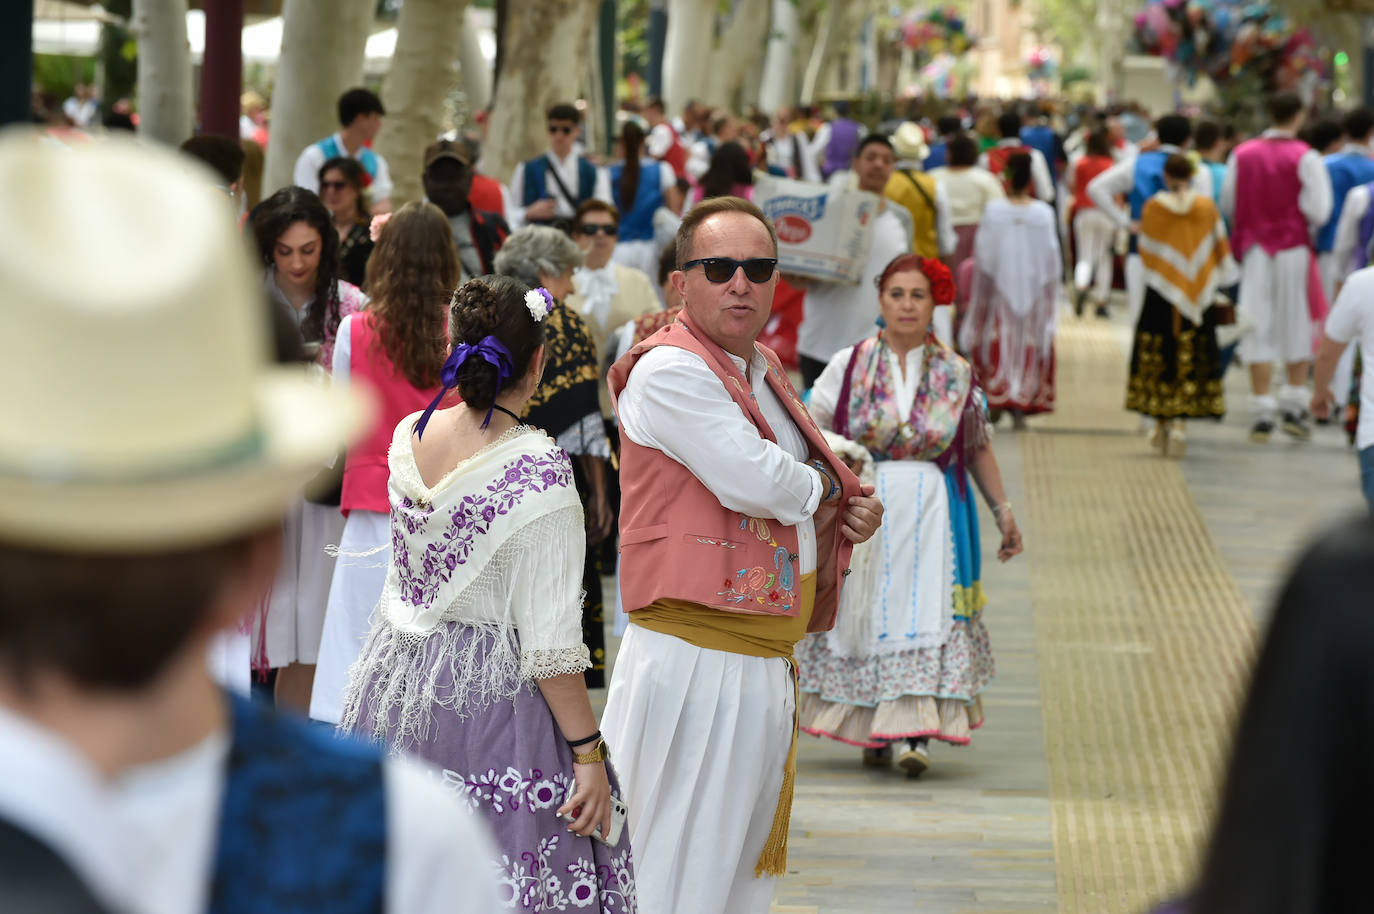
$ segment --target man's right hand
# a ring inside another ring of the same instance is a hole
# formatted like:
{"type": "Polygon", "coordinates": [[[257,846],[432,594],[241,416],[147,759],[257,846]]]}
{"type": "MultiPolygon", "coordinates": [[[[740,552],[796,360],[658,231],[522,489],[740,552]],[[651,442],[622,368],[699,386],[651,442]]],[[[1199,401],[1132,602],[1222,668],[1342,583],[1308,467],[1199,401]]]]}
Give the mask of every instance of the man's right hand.
{"type": "Polygon", "coordinates": [[[545,221],[553,219],[556,211],[555,202],[552,198],[544,198],[534,202],[527,208],[525,213],[527,221],[545,221]]]}
{"type": "Polygon", "coordinates": [[[1313,394],[1310,406],[1310,410],[1314,419],[1321,421],[1327,421],[1331,415],[1331,408],[1333,404],[1333,397],[1328,389],[1316,389],[1313,394]]]}
{"type": "Polygon", "coordinates": [[[841,532],[850,541],[857,544],[867,541],[881,526],[884,509],[882,503],[873,494],[875,490],[873,485],[866,484],[861,487],[861,495],[850,498],[842,520],[841,532]]]}

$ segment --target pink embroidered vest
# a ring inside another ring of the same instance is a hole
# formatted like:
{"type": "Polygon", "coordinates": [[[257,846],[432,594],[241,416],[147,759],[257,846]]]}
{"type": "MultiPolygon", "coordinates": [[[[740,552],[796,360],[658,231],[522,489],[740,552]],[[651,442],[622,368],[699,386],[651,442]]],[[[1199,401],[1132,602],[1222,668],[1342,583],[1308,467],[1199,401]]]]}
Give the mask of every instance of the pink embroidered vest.
{"type": "Polygon", "coordinates": [[[1233,153],[1236,172],[1233,244],[1237,259],[1243,259],[1249,248],[1257,243],[1270,257],[1281,251],[1310,245],[1309,229],[1298,203],[1302,188],[1298,170],[1298,162],[1311,147],[1294,138],[1255,138],[1242,144],[1233,153]]]}
{"type": "Polygon", "coordinates": [[[438,386],[422,389],[414,387],[403,373],[398,372],[387,357],[376,328],[375,317],[371,312],[361,312],[350,321],[350,383],[367,387],[374,393],[378,407],[376,417],[368,435],[351,447],[346,457],[340,506],[344,514],[355,509],[388,513],[390,509],[387,488],[389,473],[387,459],[389,447],[397,424],[407,416],[424,409],[439,391],[438,386]]]}
{"type": "MultiPolygon", "coordinates": [[[[657,449],[641,447],[622,434],[621,449],[620,573],[623,602],[628,611],[639,610],[661,599],[680,599],[729,613],[797,616],[800,610],[797,530],[771,519],[749,517],[725,508],[690,470],[657,449]]],[[[821,433],[801,403],[774,353],[765,347],[758,347],[769,365],[767,381],[807,441],[812,456],[827,462],[844,487],[839,498],[818,508],[814,516],[817,544],[817,590],[808,631],[827,631],[834,625],[841,582],[848,569],[853,545],[839,533],[838,508],[860,492],[860,482],[828,448],[821,433]]],[[[655,346],[675,346],[698,355],[721,380],[732,399],[765,439],[777,441],[750,392],[750,385],[723,349],[692,327],[685,312],[675,321],[632,349],[611,368],[609,380],[613,401],[617,401],[637,360],[655,346]]]]}

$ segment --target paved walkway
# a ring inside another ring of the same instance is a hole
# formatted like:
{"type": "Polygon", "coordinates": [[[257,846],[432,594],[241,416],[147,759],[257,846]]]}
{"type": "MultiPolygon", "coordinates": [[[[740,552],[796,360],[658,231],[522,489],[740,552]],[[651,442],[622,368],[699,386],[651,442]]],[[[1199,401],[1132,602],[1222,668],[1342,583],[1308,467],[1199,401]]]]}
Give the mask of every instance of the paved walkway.
{"type": "MultiPolygon", "coordinates": [[[[1059,336],[1059,409],[1021,434],[1002,428],[995,440],[999,462],[1026,539],[1027,553],[1006,565],[984,562],[987,617],[999,677],[985,696],[987,723],[968,748],[934,747],[932,770],[917,781],[859,766],[859,750],[803,736],[787,876],[777,884],[774,912],[1104,912],[1132,914],[1185,886],[1193,869],[1255,634],[1295,553],[1315,530],[1349,512],[1363,510],[1354,458],[1337,429],[1319,429],[1312,443],[1299,444],[1278,436],[1266,447],[1249,444],[1244,374],[1234,370],[1227,380],[1231,412],[1223,423],[1190,423],[1188,457],[1178,462],[1154,456],[1135,417],[1121,410],[1128,336],[1122,323],[1067,318],[1059,336]]],[[[985,556],[996,552],[996,530],[985,512],[982,527],[985,556]]]]}

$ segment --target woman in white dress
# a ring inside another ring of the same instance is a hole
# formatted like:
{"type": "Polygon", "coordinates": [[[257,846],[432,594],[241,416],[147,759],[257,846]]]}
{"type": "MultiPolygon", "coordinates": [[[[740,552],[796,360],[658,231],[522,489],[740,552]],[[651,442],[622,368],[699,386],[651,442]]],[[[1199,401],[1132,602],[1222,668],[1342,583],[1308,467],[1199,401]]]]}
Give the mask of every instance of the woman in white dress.
{"type": "Polygon", "coordinates": [[[1003,538],[998,557],[1004,562],[1021,551],[1021,536],[1003,491],[983,399],[967,362],[938,341],[931,329],[934,307],[952,301],[955,287],[948,269],[938,261],[908,254],[892,260],[878,279],[882,330],[834,355],[810,392],[810,412],[836,448],[863,476],[870,475],[886,510],[883,526],[870,541],[856,548],[834,631],[810,635],[797,647],[800,699],[798,718],[802,731],[863,747],[868,764],[891,764],[893,744],[907,743],[897,762],[913,777],[929,768],[929,739],[966,745],[983,719],[981,696],[995,672],[982,612],[984,605],[977,511],[969,486],[970,475],[991,509],[1003,538]]]}
{"type": "Polygon", "coordinates": [[[397,425],[388,455],[391,556],[382,597],[362,658],[352,670],[342,727],[386,742],[392,751],[412,753],[442,771],[442,780],[492,829],[501,857],[494,860],[505,909],[633,913],[637,909],[628,828],[612,826],[613,795],[619,793],[582,676],[592,661],[581,636],[584,518],[569,456],[551,437],[517,418],[540,383],[544,365],[544,322],[555,304],[552,295],[504,276],[470,280],[455,295],[449,318],[451,352],[442,369],[442,389],[423,413],[410,414],[397,425]],[[462,405],[435,412],[447,391],[457,387],[462,405]],[[598,828],[606,843],[589,837],[598,828]]]}

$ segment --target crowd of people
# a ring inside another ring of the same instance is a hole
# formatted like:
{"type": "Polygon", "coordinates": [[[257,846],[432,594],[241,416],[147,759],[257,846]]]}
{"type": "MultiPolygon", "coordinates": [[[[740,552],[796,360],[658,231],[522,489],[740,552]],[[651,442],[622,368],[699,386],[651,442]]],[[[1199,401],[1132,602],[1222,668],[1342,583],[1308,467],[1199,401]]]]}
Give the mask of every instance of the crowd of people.
{"type": "MultiPolygon", "coordinates": [[[[1223,371],[1238,356],[1251,375],[1253,442],[1281,431],[1301,441],[1358,382],[1363,402],[1356,433],[1367,496],[1374,507],[1374,380],[1351,369],[1346,342],[1374,342],[1369,246],[1374,235],[1374,113],[1351,110],[1340,128],[1349,142],[1323,157],[1295,95],[1270,99],[1271,129],[1244,142],[1224,125],[1168,113],[1133,136],[1131,112],[1078,111],[1071,126],[1020,102],[867,128],[840,102],[821,124],[785,111],[749,119],[690,103],[675,120],[656,99],[622,115],[609,161],[589,154],[577,105],[547,109],[547,149],[504,175],[484,174],[480,140],[448,135],[415,152],[425,200],[393,201],[390,165],[370,147],[387,115],[378,96],[359,87],[338,99],[339,131],[301,150],[290,186],[244,201],[244,147],[258,145],[262,108],[245,112],[244,138],[191,137],[181,150],[211,170],[185,171],[164,154],[99,143],[52,164],[19,139],[0,149],[7,170],[31,169],[64,230],[87,218],[63,192],[115,167],[126,171],[131,201],[171,200],[166,243],[185,269],[137,272],[152,254],[147,238],[111,234],[130,288],[162,309],[111,305],[110,332],[149,335],[148,365],[208,384],[150,402],[237,418],[268,367],[250,341],[271,339],[299,398],[237,444],[223,422],[162,446],[188,461],[190,484],[229,486],[250,469],[275,479],[252,505],[170,485],[165,508],[90,537],[36,511],[0,511],[35,541],[0,553],[14,573],[0,607],[0,728],[25,749],[10,764],[93,785],[94,772],[188,767],[188,810],[227,791],[219,838],[203,823],[173,858],[186,870],[133,909],[162,913],[325,889],[340,910],[545,910],[765,912],[785,866],[800,733],[854,745],[856,762],[921,775],[933,765],[931,741],[964,746],[984,721],[982,698],[996,671],[984,613],[978,498],[996,524],[1003,563],[1025,548],[991,442],[1003,414],[1015,430],[1055,408],[1055,333],[1070,296],[1081,320],[1107,317],[1120,273],[1134,338],[1124,406],[1150,419],[1160,453],[1184,455],[1183,420],[1224,415],[1223,371]],[[753,201],[759,172],[862,196],[875,204],[856,285],[789,270],[776,228],[753,201]],[[146,647],[109,670],[11,619],[14,594],[69,565],[59,602],[118,629],[142,600],[169,608],[146,647]],[[72,686],[111,698],[130,726],[166,734],[105,758],[50,745],[41,723],[80,746],[87,713],[72,686]],[[320,875],[293,881],[291,853],[249,878],[242,845],[267,831],[272,848],[317,834],[320,875]],[[213,296],[223,325],[200,326],[167,316],[186,295],[213,296]],[[297,727],[237,698],[225,707],[207,673],[311,723],[297,727]],[[317,772],[335,772],[269,816],[253,805],[317,772]],[[449,893],[418,901],[416,885],[444,866],[449,893]],[[605,641],[609,606],[621,644],[612,670],[605,641]],[[760,342],[793,335],[795,364],[760,342]],[[256,277],[236,273],[235,245],[252,252],[256,277]],[[801,301],[797,326],[780,326],[782,301],[801,301]],[[201,365],[207,340],[237,343],[201,365]],[[588,691],[609,689],[599,725],[588,691]],[[6,707],[43,709],[37,726],[6,707]]],[[[66,860],[90,910],[118,909],[163,876],[157,860],[123,873],[119,855],[0,791],[0,847],[6,812],[66,860]]],[[[149,820],[129,779],[99,797],[121,828],[188,832],[191,821],[149,820]]],[[[127,498],[168,455],[131,456],[106,443],[133,475],[94,473],[91,491],[127,498]]],[[[130,378],[81,407],[103,429],[101,407],[150,394],[130,378]]],[[[157,412],[132,416],[122,432],[169,438],[157,412]]]]}

